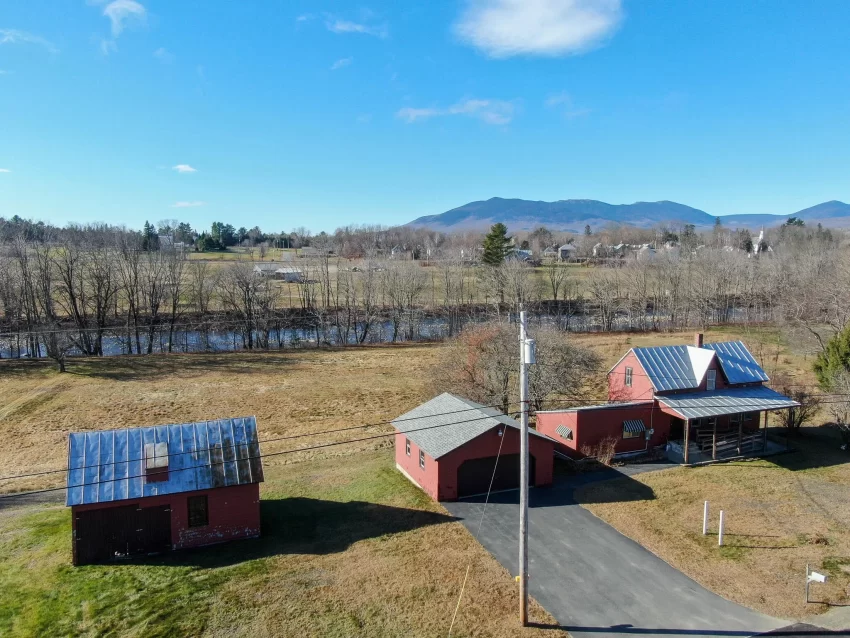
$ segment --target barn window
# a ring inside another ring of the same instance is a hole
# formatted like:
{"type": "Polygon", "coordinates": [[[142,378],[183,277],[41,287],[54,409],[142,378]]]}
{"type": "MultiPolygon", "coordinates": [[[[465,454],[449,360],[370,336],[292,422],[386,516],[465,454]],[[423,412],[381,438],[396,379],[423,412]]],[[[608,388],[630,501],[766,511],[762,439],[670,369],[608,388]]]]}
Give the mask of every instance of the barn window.
{"type": "Polygon", "coordinates": [[[424,469],[425,467],[425,456],[424,451],[420,450],[419,453],[419,462],[420,468],[424,469]]]}
{"type": "Polygon", "coordinates": [[[749,413],[744,413],[743,418],[745,422],[748,422],[753,420],[755,414],[758,414],[753,412],[747,412],[749,413]]]}
{"type": "Polygon", "coordinates": [[[625,386],[632,387],[633,370],[632,367],[625,367],[625,386]]]}
{"type": "Polygon", "coordinates": [[[634,419],[632,420],[627,420],[623,422],[623,439],[639,438],[645,436],[646,428],[642,420],[638,419],[634,419]]]}
{"type": "Polygon", "coordinates": [[[409,439],[406,439],[406,445],[405,447],[406,455],[409,456],[411,455],[411,444],[409,439]]]}
{"type": "Polygon", "coordinates": [[[711,369],[707,371],[707,376],[706,389],[711,391],[716,389],[716,370],[711,369]]]}
{"type": "Polygon", "coordinates": [[[206,495],[188,497],[187,501],[188,505],[188,521],[189,527],[202,527],[208,525],[208,499],[206,495]]]}
{"type": "Polygon", "coordinates": [[[148,443],[144,445],[145,467],[145,474],[146,482],[158,482],[168,480],[168,461],[169,457],[166,441],[159,443],[148,443]]]}
{"type": "Polygon", "coordinates": [[[572,429],[563,425],[557,425],[556,431],[563,439],[568,440],[574,440],[574,435],[572,429]]]}

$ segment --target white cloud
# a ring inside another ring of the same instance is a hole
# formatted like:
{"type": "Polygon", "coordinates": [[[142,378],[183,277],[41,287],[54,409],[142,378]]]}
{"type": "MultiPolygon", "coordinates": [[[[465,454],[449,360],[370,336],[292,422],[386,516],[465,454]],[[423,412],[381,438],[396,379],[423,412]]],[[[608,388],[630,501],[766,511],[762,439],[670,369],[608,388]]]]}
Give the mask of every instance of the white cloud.
{"type": "Polygon", "coordinates": [[[111,31],[114,38],[116,38],[121,34],[125,27],[125,22],[144,22],[147,14],[144,6],[134,0],[113,0],[104,7],[103,14],[111,21],[111,31]]]}
{"type": "Polygon", "coordinates": [[[381,38],[386,38],[388,35],[388,28],[386,24],[369,24],[350,21],[328,16],[325,23],[326,28],[331,32],[340,34],[351,33],[356,33],[370,35],[381,38]]]}
{"type": "Polygon", "coordinates": [[[566,91],[549,96],[544,103],[547,108],[556,108],[561,111],[564,117],[568,119],[573,119],[587,115],[591,112],[592,109],[576,106],[571,96],[566,91]]]}
{"type": "Polygon", "coordinates": [[[338,60],[331,65],[330,70],[334,71],[345,67],[351,65],[353,61],[353,57],[343,58],[338,60]]]}
{"type": "Polygon", "coordinates": [[[171,168],[179,173],[193,173],[198,171],[196,169],[190,165],[186,164],[177,164],[171,168]]]}
{"type": "Polygon", "coordinates": [[[311,14],[302,14],[296,17],[296,22],[306,22],[313,19],[315,17],[311,14]]]}
{"type": "Polygon", "coordinates": [[[581,53],[601,44],[618,28],[623,16],[621,0],[467,0],[467,7],[453,27],[460,39],[494,58],[504,58],[516,55],[559,56],[581,53]]]}
{"type": "Polygon", "coordinates": [[[57,47],[49,41],[42,37],[34,34],[14,29],[0,29],[0,44],[32,44],[44,47],[49,53],[58,53],[59,51],[57,47]]]}
{"type": "Polygon", "coordinates": [[[102,54],[106,56],[113,52],[117,52],[117,44],[115,40],[101,39],[100,42],[100,49],[102,54]]]}
{"type": "Polygon", "coordinates": [[[4,168],[0,168],[0,173],[10,173],[13,172],[9,169],[4,168]]]}
{"type": "Polygon", "coordinates": [[[205,205],[205,202],[199,201],[180,201],[172,205],[173,208],[184,208],[199,207],[205,205]]]}
{"type": "Polygon", "coordinates": [[[7,75],[9,72],[6,70],[0,69],[0,75],[7,75]]]}
{"type": "Polygon", "coordinates": [[[463,115],[475,118],[492,125],[505,125],[511,123],[516,111],[515,103],[509,101],[486,99],[464,99],[446,109],[434,108],[420,108],[406,107],[401,109],[396,113],[397,117],[409,123],[441,116],[463,115]]]}
{"type": "Polygon", "coordinates": [[[169,64],[173,62],[176,57],[166,49],[163,46],[154,51],[153,56],[157,59],[164,64],[169,64]]]}

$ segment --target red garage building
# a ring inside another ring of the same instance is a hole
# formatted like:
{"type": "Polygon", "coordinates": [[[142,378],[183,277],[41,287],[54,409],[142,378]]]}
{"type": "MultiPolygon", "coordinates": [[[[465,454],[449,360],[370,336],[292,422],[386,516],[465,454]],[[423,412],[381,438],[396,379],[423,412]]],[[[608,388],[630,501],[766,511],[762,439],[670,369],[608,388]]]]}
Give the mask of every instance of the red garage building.
{"type": "Polygon", "coordinates": [[[212,544],[234,539],[256,537],[260,534],[259,483],[264,480],[255,417],[249,417],[184,424],[77,433],[71,433],[69,440],[66,504],[72,508],[73,565],[82,565],[171,550],[212,544]]]}
{"type": "Polygon", "coordinates": [[[766,434],[768,411],[792,409],[799,404],[766,386],[769,378],[743,343],[739,341],[704,343],[702,334],[698,333],[692,346],[682,345],[631,348],[608,373],[609,402],[601,405],[537,413],[537,430],[557,440],[559,451],[572,457],[592,455],[605,438],[614,438],[618,455],[639,454],[663,445],[670,459],[688,464],[732,456],[764,453],[768,445],[766,434]]]}
{"type": "MultiPolygon", "coordinates": [[[[518,488],[519,484],[520,454],[520,423],[496,410],[445,392],[393,421],[397,432],[395,439],[396,467],[408,478],[436,500],[452,500],[487,492],[492,478],[494,491],[518,488]]],[[[536,486],[550,485],[552,481],[554,441],[533,430],[529,430],[529,451],[530,455],[529,484],[536,486]]]]}

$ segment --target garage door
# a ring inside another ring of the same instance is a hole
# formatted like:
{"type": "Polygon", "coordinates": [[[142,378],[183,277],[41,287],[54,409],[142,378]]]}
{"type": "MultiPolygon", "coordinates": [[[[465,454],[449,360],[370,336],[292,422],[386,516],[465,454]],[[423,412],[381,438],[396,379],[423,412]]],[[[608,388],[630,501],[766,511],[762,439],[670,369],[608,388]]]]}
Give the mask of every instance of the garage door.
{"type": "Polygon", "coordinates": [[[76,526],[74,542],[74,565],[81,565],[104,562],[132,556],[167,551],[171,549],[170,506],[163,506],[140,508],[136,505],[77,512],[76,517],[76,526]]]}
{"type": "MultiPolygon", "coordinates": [[[[496,491],[510,489],[515,489],[519,487],[520,462],[520,454],[504,455],[498,458],[498,465],[496,466],[497,456],[465,461],[458,469],[457,483],[459,497],[481,494],[487,492],[495,467],[496,471],[492,489],[496,491]]],[[[535,458],[530,455],[529,485],[534,485],[535,467],[535,458]]]]}

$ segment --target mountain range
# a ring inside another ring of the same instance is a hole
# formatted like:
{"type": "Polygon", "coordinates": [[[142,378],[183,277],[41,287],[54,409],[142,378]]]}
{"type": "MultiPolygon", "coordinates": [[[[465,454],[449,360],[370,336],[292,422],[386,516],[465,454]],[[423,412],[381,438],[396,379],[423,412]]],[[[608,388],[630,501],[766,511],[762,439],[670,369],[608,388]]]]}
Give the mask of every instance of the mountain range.
{"type": "MultiPolygon", "coordinates": [[[[419,217],[407,225],[443,231],[483,230],[498,222],[504,223],[510,231],[531,230],[543,225],[551,230],[581,233],[587,224],[595,231],[607,225],[617,224],[648,228],[661,224],[691,224],[702,229],[714,226],[717,217],[704,211],[671,201],[641,202],[630,204],[609,204],[598,200],[574,199],[549,202],[494,197],[488,200],[472,202],[440,214],[419,217]]],[[[808,225],[820,224],[829,228],[850,228],[850,204],[833,200],[787,215],[761,214],[737,214],[720,216],[721,223],[728,228],[746,228],[751,230],[783,224],[791,215],[800,218],[808,225]]]]}

